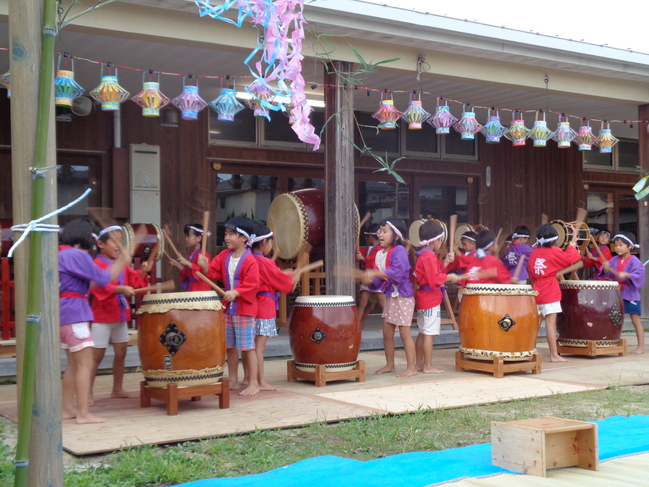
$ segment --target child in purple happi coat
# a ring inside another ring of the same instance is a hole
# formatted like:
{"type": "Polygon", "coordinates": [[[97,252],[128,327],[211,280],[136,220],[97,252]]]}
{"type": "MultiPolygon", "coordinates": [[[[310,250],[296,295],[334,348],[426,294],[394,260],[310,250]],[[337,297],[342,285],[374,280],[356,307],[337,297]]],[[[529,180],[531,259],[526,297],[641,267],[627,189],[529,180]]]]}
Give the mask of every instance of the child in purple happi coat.
{"type": "MultiPolygon", "coordinates": [[[[527,243],[531,235],[531,232],[527,226],[517,226],[512,236],[512,242],[502,260],[512,276],[513,278],[520,260],[524,257],[528,262],[531,252],[532,254],[532,249],[527,243]]],[[[527,265],[522,265],[518,277],[519,281],[527,281],[529,278],[529,274],[527,269],[527,265]]]]}

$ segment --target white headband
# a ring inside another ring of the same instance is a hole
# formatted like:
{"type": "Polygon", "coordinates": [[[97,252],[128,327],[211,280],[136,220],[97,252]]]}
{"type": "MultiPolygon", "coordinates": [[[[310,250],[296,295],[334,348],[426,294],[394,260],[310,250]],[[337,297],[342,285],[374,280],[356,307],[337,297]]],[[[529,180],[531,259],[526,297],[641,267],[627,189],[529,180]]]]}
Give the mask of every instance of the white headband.
{"type": "Polygon", "coordinates": [[[399,238],[403,240],[403,236],[399,230],[397,229],[395,225],[393,225],[388,219],[387,223],[398,236],[399,238]]]}
{"type": "Polygon", "coordinates": [[[478,249],[476,252],[476,256],[482,259],[483,258],[486,256],[486,252],[485,251],[493,245],[496,242],[492,241],[483,247],[478,249]]]}
{"type": "Polygon", "coordinates": [[[260,242],[273,236],[273,232],[272,231],[266,235],[256,236],[252,238],[251,239],[251,240],[253,244],[259,242],[260,242]]]}
{"type": "Polygon", "coordinates": [[[421,240],[419,246],[422,247],[426,246],[435,241],[439,239],[444,237],[444,232],[442,232],[442,233],[435,237],[428,240],[421,240]]]}
{"type": "Polygon", "coordinates": [[[537,238],[537,242],[535,243],[542,245],[553,241],[558,240],[559,237],[557,236],[553,236],[555,237],[547,238],[537,238]]]}
{"type": "MultiPolygon", "coordinates": [[[[204,231],[203,230],[193,226],[189,225],[188,229],[189,228],[193,230],[198,234],[199,234],[203,235],[204,231]]],[[[206,234],[207,237],[211,236],[211,232],[208,231],[206,234]]]]}
{"type": "Polygon", "coordinates": [[[515,233],[512,235],[512,239],[521,238],[529,238],[530,236],[531,235],[519,234],[515,233]]]}
{"type": "Polygon", "coordinates": [[[462,235],[460,240],[465,239],[467,239],[473,242],[477,241],[476,240],[476,239],[466,235],[462,235]]]}
{"type": "Polygon", "coordinates": [[[614,241],[619,238],[625,241],[634,248],[640,248],[640,245],[638,244],[634,244],[629,238],[622,234],[617,234],[613,237],[613,241],[614,241]]]}
{"type": "Polygon", "coordinates": [[[100,232],[96,237],[98,241],[104,234],[114,231],[122,231],[122,227],[117,225],[113,225],[105,228],[100,231],[100,232]]]}

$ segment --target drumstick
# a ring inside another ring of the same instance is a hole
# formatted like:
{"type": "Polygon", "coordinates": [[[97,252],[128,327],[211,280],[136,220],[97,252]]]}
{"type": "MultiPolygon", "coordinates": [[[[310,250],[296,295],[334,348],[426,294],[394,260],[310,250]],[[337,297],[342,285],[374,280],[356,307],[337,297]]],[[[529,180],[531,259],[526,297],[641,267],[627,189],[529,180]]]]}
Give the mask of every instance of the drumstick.
{"type": "Polygon", "coordinates": [[[455,246],[455,235],[457,224],[457,220],[458,216],[459,215],[455,214],[450,216],[450,228],[448,238],[449,236],[449,247],[451,252],[455,252],[456,251],[455,246]]]}
{"type": "Polygon", "coordinates": [[[518,263],[513,276],[514,280],[514,281],[518,282],[518,279],[524,263],[527,256],[523,255],[522,255],[518,263]]]}
{"type": "Polygon", "coordinates": [[[207,230],[209,225],[210,213],[209,211],[205,211],[203,214],[203,230],[202,239],[201,254],[204,255],[206,254],[206,248],[207,244],[208,232],[207,230]]]}
{"type": "Polygon", "coordinates": [[[316,269],[320,267],[324,264],[323,260],[319,260],[305,266],[296,268],[294,272],[300,275],[304,273],[309,272],[314,269],[316,269]]]}
{"type": "Polygon", "coordinates": [[[368,210],[359,224],[359,230],[357,235],[356,244],[356,245],[357,250],[360,246],[360,235],[362,231],[362,229],[365,223],[371,218],[372,214],[368,210]]]}
{"type": "Polygon", "coordinates": [[[173,291],[175,288],[175,284],[173,280],[168,280],[158,284],[136,289],[133,291],[137,294],[144,293],[151,291],[173,291]]]}
{"type": "Polygon", "coordinates": [[[549,217],[547,214],[543,213],[541,215],[541,224],[543,225],[547,225],[549,222],[549,217]]]}
{"type": "Polygon", "coordinates": [[[590,240],[594,246],[598,254],[598,257],[602,265],[605,265],[605,260],[603,255],[599,247],[595,238],[591,235],[590,240]]]}
{"type": "Polygon", "coordinates": [[[500,246],[498,243],[499,240],[501,236],[503,229],[502,227],[501,227],[498,232],[496,238],[494,242],[497,247],[499,248],[500,246]]]}
{"type": "Polygon", "coordinates": [[[273,255],[272,260],[277,261],[280,256],[281,252],[278,241],[275,225],[274,216],[269,217],[270,228],[273,235],[274,236],[273,241],[273,255]]]}
{"type": "Polygon", "coordinates": [[[165,239],[171,248],[175,253],[176,254],[178,259],[182,258],[182,256],[174,245],[169,232],[168,227],[169,226],[165,225],[162,231],[165,238],[165,239]]]}
{"type": "Polygon", "coordinates": [[[197,271],[193,273],[198,277],[198,278],[212,287],[216,292],[222,296],[226,293],[226,292],[213,282],[200,272],[197,271]]]}
{"type": "Polygon", "coordinates": [[[337,266],[334,269],[334,274],[339,277],[349,277],[360,280],[365,276],[365,272],[357,268],[349,268],[337,266]]]}
{"type": "Polygon", "coordinates": [[[584,261],[580,260],[573,264],[565,268],[558,272],[557,271],[557,275],[561,281],[562,280],[563,280],[565,274],[568,274],[576,271],[582,268],[583,266],[583,262],[584,261]]]}
{"type": "Polygon", "coordinates": [[[575,222],[584,223],[588,215],[588,211],[586,209],[582,208],[578,208],[575,222]]]}
{"type": "Polygon", "coordinates": [[[147,263],[149,263],[155,260],[157,260],[156,257],[158,255],[160,248],[160,242],[156,242],[148,258],[147,259],[147,263]]]}

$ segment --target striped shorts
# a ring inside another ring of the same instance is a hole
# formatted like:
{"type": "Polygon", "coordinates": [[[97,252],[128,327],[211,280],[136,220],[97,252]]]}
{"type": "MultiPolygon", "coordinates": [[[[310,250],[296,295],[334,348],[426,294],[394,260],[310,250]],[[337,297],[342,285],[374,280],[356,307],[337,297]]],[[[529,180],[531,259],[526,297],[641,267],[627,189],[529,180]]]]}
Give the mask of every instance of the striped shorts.
{"type": "Polygon", "coordinates": [[[278,336],[278,333],[276,323],[276,319],[272,318],[270,319],[256,319],[256,335],[270,337],[274,337],[278,336]]]}

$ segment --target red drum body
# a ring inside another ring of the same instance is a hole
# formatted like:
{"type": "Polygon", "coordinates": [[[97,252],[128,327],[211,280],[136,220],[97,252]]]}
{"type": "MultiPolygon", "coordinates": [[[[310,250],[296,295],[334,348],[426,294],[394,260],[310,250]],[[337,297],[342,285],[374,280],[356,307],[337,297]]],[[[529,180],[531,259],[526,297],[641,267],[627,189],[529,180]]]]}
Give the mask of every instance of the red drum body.
{"type": "MultiPolygon", "coordinates": [[[[295,259],[306,241],[312,248],[312,261],[324,255],[325,233],[325,194],[322,189],[314,188],[309,188],[279,195],[271,202],[267,215],[268,223],[273,222],[276,232],[273,238],[274,244],[279,247],[281,252],[280,257],[285,260],[295,259]]],[[[356,205],[354,204],[356,235],[358,235],[360,221],[356,205]]]]}
{"type": "Polygon", "coordinates": [[[618,346],[623,326],[624,317],[623,304],[618,283],[613,281],[587,281],[565,280],[560,282],[562,293],[561,306],[563,311],[557,317],[558,343],[563,346],[576,347],[588,347],[589,342],[596,342],[597,347],[611,347],[618,346]]]}
{"type": "Polygon", "coordinates": [[[1,246],[0,257],[7,257],[9,250],[13,244],[13,233],[11,229],[13,225],[13,220],[9,218],[0,219],[0,228],[1,246]]]}
{"type": "Polygon", "coordinates": [[[289,341],[296,368],[303,371],[314,372],[316,365],[326,365],[326,371],[330,372],[351,370],[356,365],[361,342],[361,327],[354,299],[350,296],[303,296],[297,297],[290,319],[289,332],[289,341]]]}
{"type": "Polygon", "coordinates": [[[448,239],[448,230],[446,224],[440,220],[435,219],[431,219],[427,220],[422,218],[414,221],[409,228],[409,232],[408,236],[410,241],[415,247],[419,247],[420,245],[419,230],[422,224],[429,220],[438,223],[442,228],[444,232],[444,236],[442,242],[446,243],[448,239]]]}
{"type": "Polygon", "coordinates": [[[155,259],[157,262],[162,258],[164,251],[164,239],[160,227],[154,223],[149,224],[137,223],[132,224],[126,223],[122,228],[123,247],[128,250],[132,258],[138,257],[143,260],[147,260],[153,251],[156,250],[155,259]]]}
{"type": "Polygon", "coordinates": [[[482,360],[491,360],[495,357],[501,357],[505,360],[514,361],[528,360],[538,353],[535,347],[540,323],[537,312],[535,295],[539,294],[527,285],[490,284],[468,284],[464,290],[458,318],[461,346],[459,350],[468,358],[482,360]]]}
{"type": "Polygon", "coordinates": [[[223,307],[214,290],[200,292],[154,294],[143,296],[142,305],[137,312],[140,317],[138,336],[139,353],[143,375],[150,387],[163,388],[172,383],[182,386],[193,386],[217,383],[223,375],[226,355],[225,327],[223,317],[223,307]]]}

